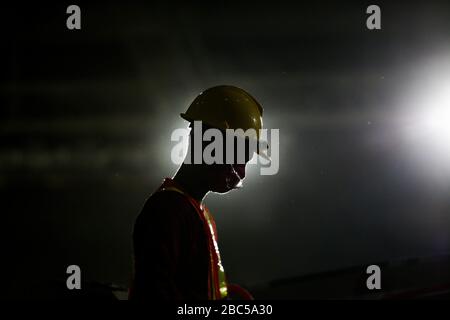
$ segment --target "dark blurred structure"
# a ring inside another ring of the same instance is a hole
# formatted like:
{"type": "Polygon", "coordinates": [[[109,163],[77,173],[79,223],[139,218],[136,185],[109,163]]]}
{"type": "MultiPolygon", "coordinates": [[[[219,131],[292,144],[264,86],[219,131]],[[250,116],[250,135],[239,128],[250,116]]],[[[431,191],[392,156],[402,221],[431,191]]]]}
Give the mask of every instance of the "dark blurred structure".
{"type": "Polygon", "coordinates": [[[366,270],[367,266],[358,266],[295,277],[280,279],[252,288],[256,299],[285,299],[289,300],[298,299],[343,299],[380,300],[411,299],[450,299],[450,256],[436,256],[432,257],[425,257],[395,260],[376,263],[382,271],[381,290],[369,290],[366,286],[367,275],[366,270]]]}
{"type": "MultiPolygon", "coordinates": [[[[444,2],[378,3],[382,9],[382,30],[370,32],[365,27],[367,2],[267,2],[235,3],[230,1],[190,4],[109,3],[78,2],[82,13],[82,30],[66,30],[66,4],[40,2],[32,5],[2,5],[2,67],[0,75],[0,184],[2,223],[2,292],[9,297],[52,297],[51,283],[64,279],[67,265],[80,265],[84,282],[114,283],[126,289],[131,273],[131,228],[147,196],[177,167],[170,163],[170,133],[175,128],[187,125],[178,117],[200,90],[219,84],[234,84],[251,92],[265,106],[266,127],[280,129],[280,172],[273,176],[258,176],[255,169],[247,178],[244,189],[224,196],[210,195],[207,202],[218,223],[223,259],[230,279],[257,288],[279,278],[295,279],[300,276],[405,257],[439,255],[450,251],[450,171],[448,167],[420,166],[400,136],[396,120],[397,100],[424,59],[438,52],[450,53],[450,6],[444,2]]],[[[335,285],[324,277],[319,290],[331,293],[335,285]]],[[[288,287],[277,293],[280,298],[290,296],[288,287]]]]}

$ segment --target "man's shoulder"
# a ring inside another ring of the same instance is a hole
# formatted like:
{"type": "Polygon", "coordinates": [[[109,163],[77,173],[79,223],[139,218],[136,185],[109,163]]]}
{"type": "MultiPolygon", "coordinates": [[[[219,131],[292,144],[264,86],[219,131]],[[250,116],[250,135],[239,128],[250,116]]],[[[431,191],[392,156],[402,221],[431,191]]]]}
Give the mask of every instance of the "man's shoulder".
{"type": "Polygon", "coordinates": [[[143,252],[138,247],[143,245],[149,247],[152,243],[156,244],[167,241],[173,242],[177,239],[184,238],[189,234],[191,227],[197,225],[199,220],[198,215],[195,210],[183,194],[171,191],[159,191],[152,194],[146,201],[141,211],[134,222],[133,233],[133,239],[136,251],[143,252]]]}
{"type": "Polygon", "coordinates": [[[147,199],[141,212],[141,215],[155,215],[169,217],[173,217],[182,216],[188,214],[196,214],[195,209],[186,197],[186,196],[179,192],[166,190],[164,191],[158,191],[154,193],[147,199]]]}

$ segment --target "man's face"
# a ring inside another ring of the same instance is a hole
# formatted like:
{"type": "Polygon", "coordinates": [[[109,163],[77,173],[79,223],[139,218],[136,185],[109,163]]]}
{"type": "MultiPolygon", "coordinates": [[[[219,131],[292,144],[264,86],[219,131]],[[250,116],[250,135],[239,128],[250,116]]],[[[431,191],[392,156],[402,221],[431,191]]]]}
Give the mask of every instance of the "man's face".
{"type": "MultiPolygon", "coordinates": [[[[223,164],[214,163],[210,164],[204,163],[200,165],[204,168],[201,171],[205,173],[203,178],[207,180],[210,187],[210,191],[218,193],[225,193],[240,187],[246,174],[246,165],[250,160],[254,154],[254,150],[250,150],[250,146],[249,141],[245,141],[245,139],[241,139],[238,144],[238,137],[234,137],[234,153],[233,151],[234,158],[233,163],[226,163],[227,156],[226,143],[223,144],[223,148],[222,152],[223,158],[222,160],[223,164]],[[238,152],[240,154],[244,152],[244,159],[238,161],[238,152]],[[237,150],[241,148],[245,146],[245,150],[237,150]]],[[[208,146],[210,142],[203,141],[203,149],[208,146]]],[[[225,142],[225,132],[223,132],[223,141],[225,142]]]]}
{"type": "MultiPolygon", "coordinates": [[[[211,191],[219,193],[225,193],[233,189],[240,188],[243,180],[244,180],[246,173],[246,165],[250,160],[253,154],[253,151],[250,151],[248,141],[240,146],[245,146],[245,150],[238,151],[239,144],[235,137],[234,144],[234,160],[232,164],[215,164],[209,165],[207,171],[210,172],[211,184],[211,191]],[[244,163],[239,163],[238,158],[238,152],[245,152],[244,163]]],[[[227,157],[227,151],[225,147],[223,150],[223,163],[227,157]]]]}
{"type": "Polygon", "coordinates": [[[239,188],[240,185],[245,177],[246,164],[215,164],[207,166],[210,173],[210,177],[211,191],[219,193],[225,193],[233,189],[239,188]]]}

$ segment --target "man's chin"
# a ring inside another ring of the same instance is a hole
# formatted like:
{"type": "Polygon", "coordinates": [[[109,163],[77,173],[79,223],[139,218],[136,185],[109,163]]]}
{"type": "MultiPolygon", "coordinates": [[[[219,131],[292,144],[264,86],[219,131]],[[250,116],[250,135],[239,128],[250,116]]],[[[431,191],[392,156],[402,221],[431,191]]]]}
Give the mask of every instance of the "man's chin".
{"type": "Polygon", "coordinates": [[[243,181],[239,180],[232,183],[227,183],[227,184],[222,186],[218,186],[212,190],[211,191],[216,193],[223,194],[227,193],[235,189],[238,189],[242,187],[242,182],[243,181]]]}
{"type": "Polygon", "coordinates": [[[217,188],[214,190],[212,190],[212,192],[220,194],[224,194],[229,192],[233,190],[234,189],[236,188],[232,188],[226,187],[228,188],[217,188]]]}

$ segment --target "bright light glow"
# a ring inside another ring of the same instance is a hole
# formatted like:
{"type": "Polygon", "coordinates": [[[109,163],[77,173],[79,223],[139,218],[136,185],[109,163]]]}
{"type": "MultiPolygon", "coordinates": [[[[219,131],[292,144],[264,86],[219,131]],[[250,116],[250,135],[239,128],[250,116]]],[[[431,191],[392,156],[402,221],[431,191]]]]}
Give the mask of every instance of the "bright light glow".
{"type": "Polygon", "coordinates": [[[400,147],[410,162],[417,163],[418,172],[423,173],[428,179],[450,185],[450,63],[450,54],[431,55],[422,61],[418,61],[408,76],[408,80],[398,103],[398,112],[395,117],[398,127],[402,133],[400,147]]]}
{"type": "Polygon", "coordinates": [[[450,169],[450,62],[449,55],[437,57],[435,56],[427,60],[421,62],[413,76],[411,85],[403,102],[403,108],[401,118],[407,120],[406,131],[408,140],[422,153],[436,160],[448,161],[448,166],[450,169]]]}
{"type": "Polygon", "coordinates": [[[435,92],[431,93],[429,98],[425,100],[421,114],[421,123],[422,129],[432,144],[446,149],[450,147],[450,81],[443,87],[437,87],[435,92]]]}

